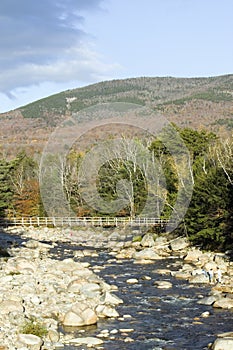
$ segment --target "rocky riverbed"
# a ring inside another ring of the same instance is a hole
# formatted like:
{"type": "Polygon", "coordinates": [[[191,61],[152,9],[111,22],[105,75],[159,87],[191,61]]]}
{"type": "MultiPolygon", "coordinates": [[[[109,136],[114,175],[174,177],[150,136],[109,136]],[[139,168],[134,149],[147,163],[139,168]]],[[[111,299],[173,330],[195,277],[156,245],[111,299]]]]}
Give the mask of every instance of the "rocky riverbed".
{"type": "MultiPolygon", "coordinates": [[[[133,328],[125,328],[120,323],[130,319],[131,314],[120,314],[118,310],[124,301],[116,295],[118,288],[112,279],[112,283],[106,283],[101,265],[91,266],[84,258],[89,257],[97,261],[101,258],[100,251],[106,251],[116,264],[124,266],[124,261],[129,261],[140,269],[150,265],[152,267],[157,262],[172,258],[179,259],[179,263],[172,268],[162,267],[155,272],[165,277],[151,282],[158,291],[165,292],[173,287],[171,279],[186,281],[192,286],[205,286],[211,290],[207,296],[200,295],[197,303],[218,310],[233,310],[233,265],[229,258],[223,254],[204,252],[190,247],[185,238],[174,239],[165,235],[159,236],[148,234],[141,237],[135,232],[128,230],[81,229],[15,228],[9,228],[2,233],[0,245],[6,249],[10,256],[1,257],[0,267],[0,349],[37,349],[76,348],[80,346],[85,347],[104,348],[105,338],[114,340],[119,332],[125,336],[124,341],[129,344],[134,341],[131,335],[133,328]],[[103,329],[92,336],[86,336],[83,327],[90,327],[107,320],[111,322],[119,322],[119,326],[108,331],[103,329]],[[36,328],[46,331],[42,335],[25,334],[25,325],[36,328]],[[74,247],[71,253],[65,256],[66,245],[74,247]],[[211,282],[207,273],[212,269],[214,275],[211,282]],[[68,329],[80,329],[78,333],[66,331],[68,329]],[[221,273],[221,283],[217,282],[219,269],[221,273]],[[59,249],[63,245],[63,254],[59,255],[59,249]]],[[[233,349],[233,333],[229,332],[225,334],[220,334],[211,346],[213,350],[227,349],[233,349]]],[[[125,274],[125,290],[127,294],[127,286],[140,286],[138,278],[125,274]]],[[[148,274],[143,276],[145,281],[151,281],[152,277],[148,274]]],[[[206,311],[200,318],[209,317],[210,312],[206,311]]],[[[227,325],[227,330],[233,331],[233,325],[227,325]]]]}

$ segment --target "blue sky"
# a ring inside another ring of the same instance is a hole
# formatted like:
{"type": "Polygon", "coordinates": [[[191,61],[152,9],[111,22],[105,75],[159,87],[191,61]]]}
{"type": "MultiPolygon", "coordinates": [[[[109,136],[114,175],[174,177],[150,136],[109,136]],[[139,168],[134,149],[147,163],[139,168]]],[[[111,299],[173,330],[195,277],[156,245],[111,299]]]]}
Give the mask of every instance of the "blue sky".
{"type": "Polygon", "coordinates": [[[40,0],[39,2],[31,0],[0,0],[0,45],[1,49],[0,62],[0,112],[4,112],[57,92],[105,80],[145,76],[168,76],[183,77],[212,76],[233,73],[233,0],[40,0]]]}

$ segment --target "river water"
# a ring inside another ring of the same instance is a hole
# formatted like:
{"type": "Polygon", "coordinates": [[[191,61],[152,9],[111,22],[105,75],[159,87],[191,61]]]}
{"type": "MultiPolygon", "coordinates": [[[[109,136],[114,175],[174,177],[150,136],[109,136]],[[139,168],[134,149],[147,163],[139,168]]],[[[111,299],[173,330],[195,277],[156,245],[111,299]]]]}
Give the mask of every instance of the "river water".
{"type": "MultiPolygon", "coordinates": [[[[176,258],[172,258],[156,261],[152,264],[142,265],[134,264],[132,260],[116,261],[105,249],[101,249],[98,257],[85,257],[80,261],[88,261],[94,268],[101,267],[98,273],[107,283],[118,285],[118,291],[113,292],[125,302],[116,308],[120,315],[131,315],[131,318],[113,319],[100,319],[97,325],[72,330],[74,337],[80,337],[95,336],[103,330],[111,331],[117,329],[133,329],[132,333],[119,332],[113,335],[114,339],[105,338],[102,349],[110,350],[128,349],[133,350],[195,350],[208,349],[208,344],[214,341],[218,333],[232,331],[233,327],[233,311],[215,309],[211,307],[197,304],[201,296],[207,296],[209,291],[208,286],[194,286],[183,280],[176,279],[169,275],[164,276],[158,273],[158,269],[166,269],[177,270],[182,262],[176,258]],[[165,290],[159,289],[154,285],[154,281],[165,281],[171,282],[173,287],[165,290]],[[130,278],[137,278],[139,283],[129,284],[125,281],[130,278]],[[200,317],[204,311],[209,311],[210,315],[206,318],[200,317]],[[129,337],[132,341],[127,343],[129,337]]],[[[70,245],[60,245],[50,252],[56,258],[64,258],[73,257],[73,251],[80,248],[70,245]]],[[[86,349],[86,346],[65,346],[64,350],[86,349]]]]}

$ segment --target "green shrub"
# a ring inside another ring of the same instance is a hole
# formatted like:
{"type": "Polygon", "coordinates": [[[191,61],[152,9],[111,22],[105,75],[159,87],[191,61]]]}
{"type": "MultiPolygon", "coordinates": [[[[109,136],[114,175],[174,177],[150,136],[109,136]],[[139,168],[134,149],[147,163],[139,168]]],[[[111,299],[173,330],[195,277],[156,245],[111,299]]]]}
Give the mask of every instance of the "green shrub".
{"type": "Polygon", "coordinates": [[[22,327],[21,326],[20,333],[27,334],[32,334],[37,336],[40,337],[46,336],[48,332],[45,326],[40,322],[33,317],[30,318],[30,319],[26,321],[24,325],[22,327]]]}
{"type": "Polygon", "coordinates": [[[20,275],[20,272],[18,271],[10,271],[9,274],[10,276],[19,275],[20,275]]]}
{"type": "Polygon", "coordinates": [[[139,235],[135,235],[137,236],[134,236],[132,241],[135,242],[141,242],[142,238],[143,237],[139,235]]]}

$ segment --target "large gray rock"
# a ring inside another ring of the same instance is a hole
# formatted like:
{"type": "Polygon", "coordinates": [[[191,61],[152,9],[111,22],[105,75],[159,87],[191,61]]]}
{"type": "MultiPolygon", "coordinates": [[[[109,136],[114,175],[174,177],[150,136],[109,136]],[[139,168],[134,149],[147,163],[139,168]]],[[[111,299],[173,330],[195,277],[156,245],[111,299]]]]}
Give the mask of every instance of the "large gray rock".
{"type": "Polygon", "coordinates": [[[60,336],[58,332],[56,330],[50,329],[48,332],[47,337],[49,340],[50,341],[54,343],[58,342],[60,340],[60,336]]]}
{"type": "Polygon", "coordinates": [[[68,286],[68,291],[70,292],[87,294],[97,292],[101,291],[100,290],[100,285],[96,283],[90,283],[86,281],[80,281],[78,278],[77,280],[73,280],[68,286]]]}
{"type": "Polygon", "coordinates": [[[116,253],[116,258],[119,259],[131,259],[135,253],[136,251],[134,247],[130,247],[132,248],[128,248],[120,250],[120,251],[117,255],[116,253]]]}
{"type": "Polygon", "coordinates": [[[211,349],[214,350],[232,350],[233,348],[233,338],[217,338],[214,343],[211,349]]]}
{"type": "Polygon", "coordinates": [[[171,275],[174,276],[179,279],[183,279],[187,280],[189,279],[191,275],[190,271],[174,271],[176,272],[171,271],[171,275]]]}
{"type": "Polygon", "coordinates": [[[141,246],[144,247],[153,247],[155,244],[155,242],[151,234],[147,234],[142,238],[141,242],[141,246]]]}
{"type": "Polygon", "coordinates": [[[172,251],[177,251],[185,249],[190,245],[187,239],[182,237],[180,237],[170,242],[170,246],[172,251]]]}
{"type": "Polygon", "coordinates": [[[203,274],[197,274],[199,275],[192,276],[189,280],[190,283],[197,284],[205,284],[209,283],[209,279],[208,276],[207,276],[203,274]]]}
{"type": "Polygon", "coordinates": [[[221,298],[220,298],[214,302],[213,307],[217,308],[232,309],[233,307],[233,299],[228,297],[223,297],[221,298]]]}
{"type": "Polygon", "coordinates": [[[189,250],[185,258],[183,259],[187,262],[193,262],[195,263],[199,261],[202,256],[203,253],[198,249],[191,249],[193,250],[189,250]]]}
{"type": "Polygon", "coordinates": [[[76,338],[68,340],[67,343],[71,344],[82,345],[88,345],[88,347],[92,347],[97,346],[103,344],[103,340],[100,339],[95,337],[79,337],[81,338],[76,338]]]}
{"type": "Polygon", "coordinates": [[[214,261],[218,264],[222,264],[226,262],[227,258],[226,254],[224,253],[216,253],[214,256],[214,261]]]}
{"type": "Polygon", "coordinates": [[[79,314],[78,316],[75,312],[71,311],[69,311],[65,314],[63,322],[64,327],[65,326],[75,326],[73,327],[84,326],[85,324],[85,323],[83,319],[79,314]]]}
{"type": "Polygon", "coordinates": [[[57,262],[57,270],[65,272],[69,272],[70,273],[75,270],[76,270],[80,267],[82,270],[82,267],[80,263],[76,263],[72,258],[68,258],[57,262]]]}
{"type": "Polygon", "coordinates": [[[63,320],[63,324],[66,326],[80,326],[96,324],[97,322],[97,316],[95,312],[89,306],[84,303],[78,303],[74,304],[71,309],[65,315],[63,320]]]}
{"type": "Polygon", "coordinates": [[[14,300],[3,300],[0,304],[0,314],[9,314],[10,312],[23,313],[24,309],[24,308],[21,302],[14,300]]]}
{"type": "Polygon", "coordinates": [[[105,304],[112,305],[118,305],[124,302],[123,301],[123,300],[107,291],[106,291],[101,298],[100,301],[105,304]]]}
{"type": "Polygon", "coordinates": [[[136,252],[133,254],[133,258],[138,259],[143,259],[156,260],[161,259],[161,256],[158,255],[153,249],[154,248],[146,248],[138,252],[136,252]]]}
{"type": "Polygon", "coordinates": [[[155,240],[155,244],[157,248],[161,248],[160,247],[162,248],[167,247],[169,243],[168,242],[167,238],[166,237],[158,236],[155,240]]]}
{"type": "Polygon", "coordinates": [[[172,288],[172,283],[168,281],[158,281],[154,282],[154,286],[155,285],[158,287],[156,288],[163,289],[168,289],[172,288]]]}
{"type": "Polygon", "coordinates": [[[98,305],[96,308],[96,312],[99,317],[107,317],[112,318],[119,317],[119,313],[115,310],[116,309],[112,307],[107,305],[98,305]]]}
{"type": "Polygon", "coordinates": [[[30,334],[19,334],[18,337],[18,342],[30,349],[33,350],[40,350],[43,343],[42,339],[40,337],[30,334]]]}
{"type": "Polygon", "coordinates": [[[203,298],[198,301],[197,303],[203,305],[209,305],[209,306],[213,304],[216,300],[216,297],[214,296],[209,296],[204,298],[203,298]]]}

